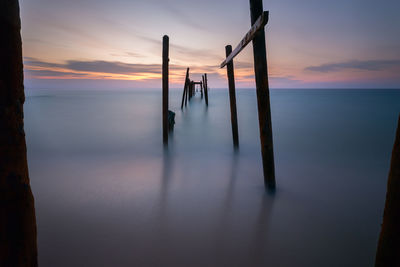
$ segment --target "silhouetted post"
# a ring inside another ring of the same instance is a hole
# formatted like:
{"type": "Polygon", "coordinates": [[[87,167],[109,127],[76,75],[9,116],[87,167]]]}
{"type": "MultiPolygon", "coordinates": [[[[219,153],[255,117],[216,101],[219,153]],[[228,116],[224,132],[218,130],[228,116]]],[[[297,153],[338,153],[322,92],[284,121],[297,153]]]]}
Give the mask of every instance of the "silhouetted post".
{"type": "Polygon", "coordinates": [[[29,267],[38,266],[37,256],[36,225],[34,200],[30,184],[26,151],[26,144],[24,128],[24,113],[23,106],[25,101],[23,77],[23,68],[22,47],[20,31],[21,27],[20,12],[18,0],[2,0],[0,6],[0,115],[0,266],[29,267]]]}
{"type": "MultiPolygon", "coordinates": [[[[256,85],[258,108],[259,125],[262,157],[264,178],[265,184],[269,189],[275,189],[275,174],[274,163],[273,142],[270,103],[268,79],[267,61],[266,54],[265,33],[263,29],[256,32],[252,42],[253,46],[254,65],[256,85]]],[[[250,0],[251,23],[253,25],[256,21],[263,13],[263,5],[262,0],[250,0]]]]}
{"type": "Polygon", "coordinates": [[[162,64],[162,98],[163,98],[162,102],[162,106],[163,130],[163,141],[164,145],[168,145],[168,93],[169,89],[168,78],[168,74],[169,52],[169,37],[166,35],[164,35],[163,40],[163,48],[162,55],[163,59],[162,64]]]}
{"type": "Polygon", "coordinates": [[[377,251],[375,265],[377,267],[381,267],[400,266],[400,115],[399,117],[394,146],[392,152],[391,163],[387,187],[386,199],[382,226],[377,251]]]}
{"type": "Polygon", "coordinates": [[[201,81],[200,85],[201,97],[202,100],[203,96],[203,84],[201,81]]]}
{"type": "Polygon", "coordinates": [[[189,92],[189,99],[190,101],[193,96],[193,81],[190,81],[189,90],[190,94],[189,92]]]}
{"type": "Polygon", "coordinates": [[[190,81],[188,77],[187,82],[187,84],[185,89],[186,93],[185,100],[185,108],[187,105],[188,97],[189,83],[190,81]]]}
{"type": "Polygon", "coordinates": [[[189,79],[188,84],[188,99],[190,102],[191,96],[191,82],[189,79]]]}
{"type": "Polygon", "coordinates": [[[184,102],[186,91],[187,83],[189,72],[189,68],[187,68],[187,70],[185,78],[184,88],[182,98],[181,109],[183,109],[184,102]]]}
{"type": "MultiPolygon", "coordinates": [[[[231,113],[231,119],[232,133],[234,146],[237,147],[239,146],[238,128],[237,117],[236,99],[235,92],[234,68],[233,64],[233,60],[231,60],[227,65],[227,72],[229,88],[230,105],[231,113]]],[[[232,46],[228,44],[225,48],[226,52],[226,57],[228,57],[232,51],[232,46]]]]}
{"type": "Polygon", "coordinates": [[[208,85],[207,78],[207,74],[205,74],[204,77],[205,86],[204,87],[205,100],[207,107],[208,105],[208,85]]]}

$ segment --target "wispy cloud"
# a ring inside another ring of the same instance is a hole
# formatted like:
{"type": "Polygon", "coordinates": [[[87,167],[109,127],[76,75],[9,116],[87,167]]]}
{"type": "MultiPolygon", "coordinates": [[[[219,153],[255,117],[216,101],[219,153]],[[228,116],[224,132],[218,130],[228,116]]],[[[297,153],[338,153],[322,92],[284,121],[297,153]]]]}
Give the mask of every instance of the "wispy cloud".
{"type": "MultiPolygon", "coordinates": [[[[55,63],[47,62],[28,57],[24,57],[24,62],[25,74],[27,78],[36,79],[107,79],[130,80],[151,80],[161,78],[161,64],[135,64],[116,61],[98,61],[69,60],[62,63],[55,63]]],[[[185,74],[186,66],[172,64],[169,66],[170,72],[170,79],[172,83],[177,82],[182,80],[185,74]]],[[[214,66],[191,67],[191,74],[212,73],[218,69],[214,66]]]]}
{"type": "Polygon", "coordinates": [[[400,67],[400,60],[363,60],[365,61],[357,60],[350,61],[335,63],[329,63],[316,66],[309,66],[304,69],[308,71],[323,72],[337,72],[346,69],[364,70],[371,71],[378,71],[387,69],[393,67],[400,67]]]}
{"type": "MultiPolygon", "coordinates": [[[[179,54],[179,58],[184,58],[189,57],[195,55],[196,58],[200,58],[205,59],[209,62],[215,62],[215,66],[216,68],[219,64],[225,58],[220,54],[216,54],[215,51],[208,49],[203,48],[199,49],[190,47],[188,47],[171,42],[169,45],[170,47],[170,51],[174,53],[179,54]]],[[[155,39],[147,36],[141,35],[136,35],[136,37],[153,45],[158,46],[161,48],[162,43],[160,39],[155,39]]]]}
{"type": "Polygon", "coordinates": [[[132,64],[120,62],[100,61],[79,61],[71,60],[66,62],[64,66],[65,68],[76,71],[91,72],[103,73],[118,74],[125,74],[134,75],[138,73],[145,73],[160,74],[160,64],[132,64]]]}

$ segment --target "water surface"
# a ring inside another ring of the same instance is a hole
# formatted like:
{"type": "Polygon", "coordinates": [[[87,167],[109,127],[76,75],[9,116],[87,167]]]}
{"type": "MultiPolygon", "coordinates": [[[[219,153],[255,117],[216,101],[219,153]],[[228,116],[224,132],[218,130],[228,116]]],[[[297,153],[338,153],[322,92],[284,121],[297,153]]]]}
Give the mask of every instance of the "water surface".
{"type": "Polygon", "coordinates": [[[163,150],[161,123],[161,92],[154,90],[118,91],[76,91],[44,90],[28,91],[25,107],[25,125],[31,181],[36,203],[38,232],[39,262],[41,266],[373,266],[375,253],[383,211],[387,178],[398,113],[400,109],[400,90],[273,90],[271,94],[277,189],[275,195],[265,192],[262,174],[256,99],[255,90],[237,91],[237,102],[240,149],[235,153],[232,144],[228,90],[210,90],[208,109],[198,93],[185,110],[180,110],[181,91],[170,91],[170,109],[176,112],[176,125],[167,150],[163,150]]]}

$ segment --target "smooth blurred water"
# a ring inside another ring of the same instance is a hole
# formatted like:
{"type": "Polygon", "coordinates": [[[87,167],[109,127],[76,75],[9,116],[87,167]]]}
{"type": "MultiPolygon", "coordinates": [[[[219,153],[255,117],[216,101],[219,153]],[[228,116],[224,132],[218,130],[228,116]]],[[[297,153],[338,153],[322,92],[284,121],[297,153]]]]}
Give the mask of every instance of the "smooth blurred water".
{"type": "Polygon", "coordinates": [[[156,90],[128,91],[60,91],[28,90],[25,108],[25,126],[31,182],[36,202],[38,232],[39,264],[43,266],[373,266],[376,247],[383,211],[389,162],[400,105],[400,90],[273,90],[271,96],[277,187],[276,194],[268,194],[264,188],[262,172],[255,90],[237,90],[237,101],[240,149],[235,153],[232,144],[228,90],[211,90],[208,109],[198,93],[185,110],[180,110],[181,91],[170,91],[170,109],[176,112],[176,124],[167,150],[163,150],[161,126],[161,92],[156,90]]]}

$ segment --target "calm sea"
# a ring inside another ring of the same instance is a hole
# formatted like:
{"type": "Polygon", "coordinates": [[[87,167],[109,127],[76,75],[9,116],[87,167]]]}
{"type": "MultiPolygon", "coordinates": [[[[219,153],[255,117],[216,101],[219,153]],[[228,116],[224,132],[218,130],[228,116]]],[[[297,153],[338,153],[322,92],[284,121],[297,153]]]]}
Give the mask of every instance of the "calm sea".
{"type": "Polygon", "coordinates": [[[156,90],[110,91],[28,90],[25,108],[25,126],[31,182],[36,204],[40,266],[373,266],[376,247],[382,219],[390,157],[400,106],[400,90],[272,90],[271,98],[277,189],[274,195],[266,193],[263,182],[255,90],[237,90],[237,102],[240,148],[236,153],[232,147],[228,90],[210,90],[208,109],[198,93],[184,110],[180,110],[181,90],[170,91],[170,109],[176,112],[176,125],[167,150],[163,150],[161,127],[161,92],[156,90]]]}

